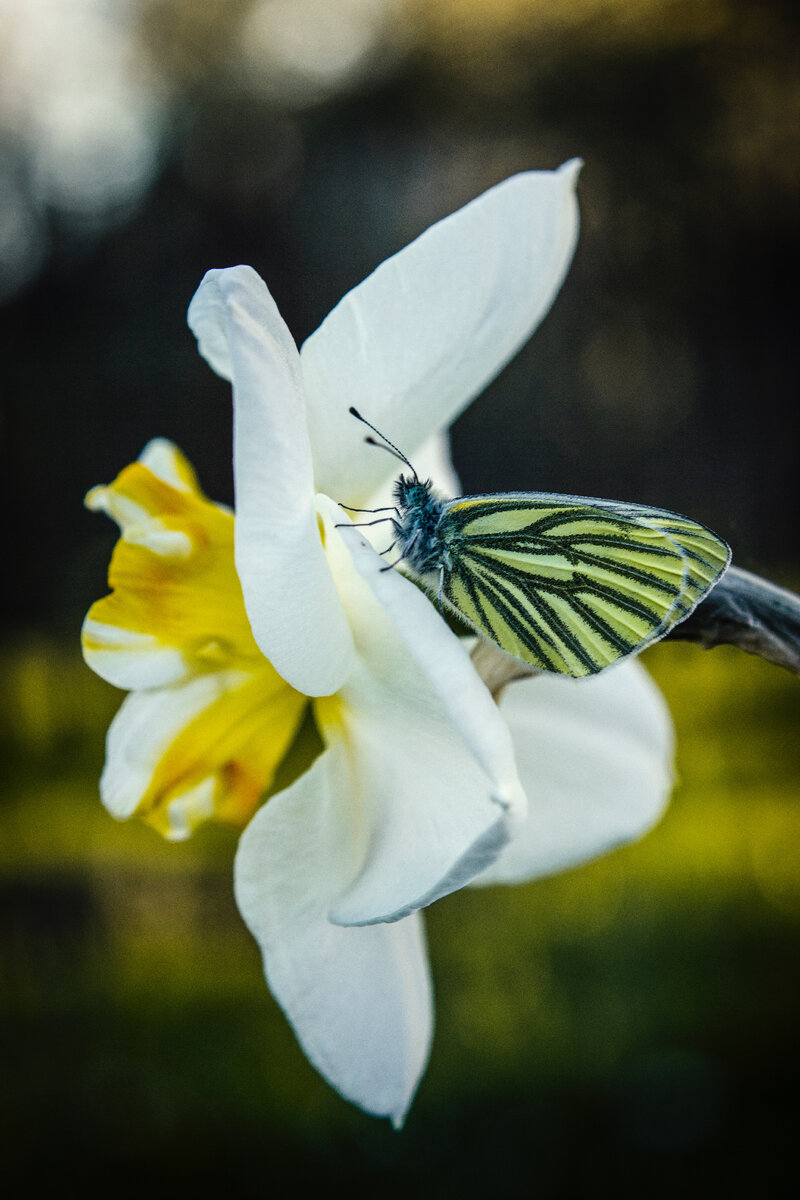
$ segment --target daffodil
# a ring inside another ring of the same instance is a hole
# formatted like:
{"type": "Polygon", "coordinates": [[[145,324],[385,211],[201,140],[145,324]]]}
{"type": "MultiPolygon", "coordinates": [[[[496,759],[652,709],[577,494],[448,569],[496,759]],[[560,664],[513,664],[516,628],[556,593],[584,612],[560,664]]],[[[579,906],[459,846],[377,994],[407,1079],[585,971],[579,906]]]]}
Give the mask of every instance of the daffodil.
{"type": "Polygon", "coordinates": [[[441,432],[517,351],[547,311],[568,267],[577,234],[574,162],[555,172],[525,173],[498,186],[429,230],[347,295],[299,351],[262,280],[247,266],[207,273],[188,315],[202,354],[233,385],[236,515],[204,498],[186,461],[170,443],[155,441],[111,484],[89,492],[88,503],[117,519],[122,533],[110,566],[111,595],[92,606],[83,631],[86,660],[110,681],[130,691],[110,729],[100,794],[115,816],[141,815],[169,838],[185,837],[205,818],[245,825],[235,860],[235,889],[239,909],[262,949],[266,978],[311,1061],[346,1098],[401,1123],[425,1067],[432,1028],[431,990],[420,909],[467,883],[519,882],[581,861],[643,832],[660,815],[670,784],[671,732],[661,697],[637,664],[627,663],[589,681],[535,678],[509,684],[498,706],[461,643],[423,592],[383,561],[340,505],[376,509],[391,483],[392,459],[368,448],[348,409],[355,404],[446,489],[457,487],[441,432]],[[310,709],[321,740],[318,755],[277,790],[274,778],[310,709]]]}

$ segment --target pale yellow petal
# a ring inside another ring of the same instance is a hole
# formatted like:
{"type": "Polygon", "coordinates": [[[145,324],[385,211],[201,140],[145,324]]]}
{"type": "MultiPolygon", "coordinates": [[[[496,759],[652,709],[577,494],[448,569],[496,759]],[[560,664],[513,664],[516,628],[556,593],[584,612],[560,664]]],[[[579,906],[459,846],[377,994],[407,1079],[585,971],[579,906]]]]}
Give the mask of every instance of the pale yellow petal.
{"type": "Polygon", "coordinates": [[[154,438],[147,444],[139,457],[139,462],[149,468],[157,477],[181,491],[192,492],[198,496],[203,495],[195,472],[189,461],[173,443],[163,438],[154,438]]]}
{"type": "Polygon", "coordinates": [[[106,764],[101,781],[101,794],[106,807],[120,820],[136,814],[172,841],[188,837],[200,822],[211,819],[241,827],[247,822],[270,784],[296,733],[307,703],[306,698],[291,689],[263,659],[263,668],[254,674],[230,670],[201,675],[177,686],[132,693],[122,705],[109,731],[106,764]]]}
{"type": "Polygon", "coordinates": [[[215,670],[222,665],[250,665],[264,661],[250,630],[233,556],[233,516],[229,510],[206,499],[198,490],[191,467],[171,443],[150,443],[141,460],[125,468],[112,484],[92,489],[87,498],[88,507],[106,512],[119,523],[122,535],[113,552],[108,578],[113,592],[91,607],[83,631],[84,654],[90,666],[111,682],[123,688],[154,687],[200,671],[215,670]]]}

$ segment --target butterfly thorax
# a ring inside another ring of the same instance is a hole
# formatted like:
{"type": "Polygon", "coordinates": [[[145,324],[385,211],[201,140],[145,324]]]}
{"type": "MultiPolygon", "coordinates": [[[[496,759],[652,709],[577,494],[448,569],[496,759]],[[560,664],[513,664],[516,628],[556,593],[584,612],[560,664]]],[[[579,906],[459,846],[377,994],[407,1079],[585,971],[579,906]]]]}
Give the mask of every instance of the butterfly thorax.
{"type": "Polygon", "coordinates": [[[393,520],[397,549],[413,570],[421,575],[437,569],[441,563],[443,547],[437,530],[446,504],[433,493],[431,480],[423,482],[416,478],[401,475],[396,481],[394,487],[394,498],[398,512],[398,518],[393,520]]]}

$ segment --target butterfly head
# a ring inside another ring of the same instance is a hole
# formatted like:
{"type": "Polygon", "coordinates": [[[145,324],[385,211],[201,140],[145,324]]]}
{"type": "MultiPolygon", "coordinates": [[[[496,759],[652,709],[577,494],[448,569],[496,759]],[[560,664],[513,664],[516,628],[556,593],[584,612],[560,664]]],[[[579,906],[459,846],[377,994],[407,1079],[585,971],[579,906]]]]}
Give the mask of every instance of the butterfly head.
{"type": "Polygon", "coordinates": [[[401,474],[396,480],[393,489],[393,498],[400,510],[425,508],[427,500],[432,499],[432,484],[430,480],[422,482],[416,475],[410,476],[401,474]]]}
{"type": "Polygon", "coordinates": [[[386,450],[410,469],[411,475],[401,474],[394,483],[393,495],[396,518],[390,518],[396,535],[395,542],[402,558],[419,574],[424,574],[441,566],[442,548],[437,529],[444,510],[444,502],[433,493],[431,480],[421,481],[409,459],[354,408],[350,406],[349,413],[376,433],[381,440],[376,442],[371,436],[364,439],[367,443],[386,450]]]}

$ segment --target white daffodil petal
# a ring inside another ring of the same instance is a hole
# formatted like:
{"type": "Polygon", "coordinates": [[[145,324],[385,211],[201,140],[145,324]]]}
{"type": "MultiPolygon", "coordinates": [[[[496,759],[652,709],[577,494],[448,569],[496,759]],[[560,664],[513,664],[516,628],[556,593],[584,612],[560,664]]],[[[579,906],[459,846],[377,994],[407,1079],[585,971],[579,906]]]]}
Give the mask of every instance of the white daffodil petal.
{"type": "Polygon", "coordinates": [[[397,924],[345,929],[330,923],[327,910],[352,870],[357,814],[348,790],[350,775],[342,742],[326,751],[305,775],[259,810],[241,837],[235,863],[235,893],[240,912],[261,947],[268,984],[292,1025],[308,1059],[342,1095],[368,1112],[402,1122],[426,1064],[432,1031],[431,992],[421,917],[417,913],[397,924]]]}
{"type": "Polygon", "coordinates": [[[147,443],[139,457],[139,461],[161,480],[179,491],[199,493],[199,486],[195,472],[185,457],[170,440],[162,438],[155,438],[147,443]]]}
{"type": "Polygon", "coordinates": [[[642,836],[662,816],[672,784],[673,731],[670,717],[659,690],[638,662],[628,661],[583,681],[544,674],[508,685],[499,706],[511,729],[520,776],[529,798],[528,818],[514,840],[475,882],[479,884],[519,883],[576,865],[642,836]]]}
{"type": "Polygon", "coordinates": [[[318,488],[341,502],[357,505],[376,490],[388,472],[388,462],[363,446],[363,429],[347,410],[353,404],[410,458],[430,434],[450,423],[486,386],[528,338],[550,308],[569,265],[576,240],[578,219],[574,188],[580,163],[576,159],[554,172],[529,172],[507,179],[433,227],[385,263],[343,298],[300,350],[318,488]]]}
{"type": "Polygon", "coordinates": [[[524,799],[516,774],[508,729],[461,645],[426,598],[413,584],[395,572],[381,572],[382,563],[355,528],[334,529],[337,507],[320,496],[330,562],[354,633],[357,664],[338,696],[338,727],[322,729],[329,741],[338,735],[346,743],[351,772],[349,787],[360,814],[359,871],[330,909],[331,920],[347,925],[396,920],[463,885],[496,856],[512,834],[524,810],[524,799]]]}
{"type": "MultiPolygon", "coordinates": [[[[198,343],[199,352],[215,372],[230,383],[233,379],[233,366],[228,338],[228,303],[219,283],[224,270],[213,269],[207,272],[190,303],[187,314],[187,322],[198,343]]],[[[239,267],[228,270],[258,274],[248,267],[239,267]]]]}
{"type": "Polygon", "coordinates": [[[131,692],[111,724],[107,741],[107,756],[100,787],[103,803],[120,820],[136,814],[172,841],[189,837],[197,824],[210,819],[241,827],[249,820],[293,739],[306,708],[306,699],[291,689],[265,661],[260,670],[223,669],[198,675],[173,687],[131,692]]]}
{"type": "Polygon", "coordinates": [[[414,468],[421,479],[430,479],[437,493],[447,498],[453,498],[461,495],[462,488],[452,460],[449,434],[445,430],[431,437],[415,451],[414,468]]]}
{"type": "Polygon", "coordinates": [[[189,666],[180,648],[163,644],[155,636],[116,625],[106,624],[87,616],[82,627],[83,651],[85,660],[91,669],[114,686],[125,689],[157,688],[174,683],[188,674],[189,666]]]}
{"type": "Polygon", "coordinates": [[[127,819],[136,811],[151,785],[156,768],[179,733],[228,691],[237,688],[247,677],[243,672],[221,671],[216,673],[197,676],[181,686],[132,692],[125,699],[109,727],[106,745],[106,760],[100,782],[101,798],[106,808],[118,819],[127,819]]]}
{"type": "Polygon", "coordinates": [[[207,272],[189,309],[189,323],[198,337],[200,349],[215,368],[231,376],[234,392],[234,457],[236,501],[235,556],[248,616],[258,647],[287,681],[309,696],[334,693],[346,675],[352,661],[352,640],[326,561],[314,510],[314,484],[297,349],[264,283],[250,267],[207,272]]]}
{"type": "Polygon", "coordinates": [[[89,490],[84,499],[84,503],[88,510],[95,512],[103,512],[118,524],[124,536],[131,528],[135,528],[148,520],[152,516],[146,508],[131,497],[110,486],[100,485],[89,490]]]}
{"type": "Polygon", "coordinates": [[[193,552],[194,546],[189,536],[180,530],[173,530],[165,527],[156,519],[150,519],[145,523],[127,528],[123,538],[131,545],[137,545],[149,550],[154,554],[162,558],[173,559],[188,559],[193,552]]]}
{"type": "Polygon", "coordinates": [[[166,805],[167,841],[187,841],[192,835],[197,825],[213,818],[215,809],[216,781],[213,776],[207,776],[197,784],[190,787],[166,805]]]}

